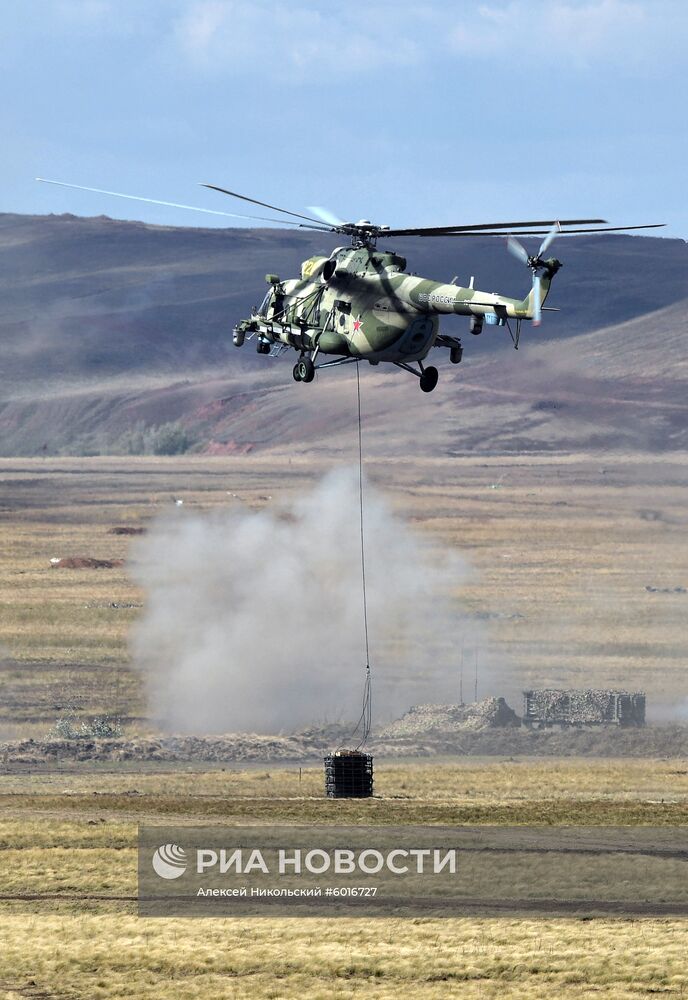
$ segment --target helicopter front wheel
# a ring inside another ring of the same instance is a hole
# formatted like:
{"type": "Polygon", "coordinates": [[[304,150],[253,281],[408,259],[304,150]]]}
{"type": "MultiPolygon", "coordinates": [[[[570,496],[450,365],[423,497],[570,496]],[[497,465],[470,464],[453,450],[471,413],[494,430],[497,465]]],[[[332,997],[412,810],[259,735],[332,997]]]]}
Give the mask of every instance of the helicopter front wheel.
{"type": "Polygon", "coordinates": [[[439,374],[437,368],[431,366],[424,369],[420,378],[420,387],[423,392],[428,393],[433,391],[437,385],[439,374]]]}
{"type": "Polygon", "coordinates": [[[292,372],[294,381],[299,382],[301,381],[301,376],[299,372],[299,364],[298,362],[293,366],[293,370],[292,372]]]}
{"type": "Polygon", "coordinates": [[[313,361],[307,357],[302,357],[294,367],[294,379],[308,383],[314,380],[315,368],[313,361]]]}

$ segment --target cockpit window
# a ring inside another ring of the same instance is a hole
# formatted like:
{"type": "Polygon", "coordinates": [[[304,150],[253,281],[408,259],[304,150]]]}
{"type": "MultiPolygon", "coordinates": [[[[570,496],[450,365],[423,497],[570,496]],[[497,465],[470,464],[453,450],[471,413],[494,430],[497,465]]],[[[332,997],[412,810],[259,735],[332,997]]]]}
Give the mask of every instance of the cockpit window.
{"type": "Polygon", "coordinates": [[[273,294],[273,290],[271,288],[267,293],[258,311],[258,315],[267,316],[268,309],[270,305],[272,298],[273,294]]]}

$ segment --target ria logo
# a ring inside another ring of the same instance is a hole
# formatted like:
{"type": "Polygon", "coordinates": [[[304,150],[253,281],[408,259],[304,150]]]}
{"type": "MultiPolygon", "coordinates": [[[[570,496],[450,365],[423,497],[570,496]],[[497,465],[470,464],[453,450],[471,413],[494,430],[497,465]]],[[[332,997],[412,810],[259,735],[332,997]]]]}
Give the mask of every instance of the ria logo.
{"type": "Polygon", "coordinates": [[[158,876],[165,879],[170,880],[176,879],[184,874],[187,866],[186,861],[186,852],[181,848],[174,844],[166,844],[159,847],[155,852],[153,856],[152,863],[153,868],[158,876]]]}

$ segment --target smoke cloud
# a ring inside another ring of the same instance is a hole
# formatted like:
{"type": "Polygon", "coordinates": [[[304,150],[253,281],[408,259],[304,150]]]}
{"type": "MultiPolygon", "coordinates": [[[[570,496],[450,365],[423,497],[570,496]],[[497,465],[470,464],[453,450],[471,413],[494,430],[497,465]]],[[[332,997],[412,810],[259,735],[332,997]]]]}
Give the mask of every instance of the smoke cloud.
{"type": "MultiPolygon", "coordinates": [[[[133,550],[133,576],[147,590],[144,614],[131,636],[132,655],[147,682],[151,712],[161,727],[178,732],[283,731],[314,723],[355,720],[360,713],[365,667],[359,524],[358,471],[346,468],[334,471],[295,501],[258,512],[235,507],[200,515],[181,508],[155,523],[133,550]]],[[[450,553],[440,556],[393,511],[380,491],[365,485],[365,532],[374,720],[385,721],[421,701],[457,701],[460,646],[479,643],[475,624],[463,616],[451,591],[467,579],[470,570],[462,558],[450,553]]]]}

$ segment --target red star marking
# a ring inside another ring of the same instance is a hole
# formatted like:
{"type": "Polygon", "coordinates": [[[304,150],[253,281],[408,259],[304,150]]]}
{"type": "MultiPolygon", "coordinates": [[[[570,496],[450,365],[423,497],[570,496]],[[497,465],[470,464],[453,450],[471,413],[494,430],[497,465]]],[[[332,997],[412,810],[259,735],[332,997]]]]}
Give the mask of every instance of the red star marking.
{"type": "Polygon", "coordinates": [[[353,328],[354,332],[360,332],[358,331],[362,329],[362,324],[360,318],[360,317],[355,320],[353,324],[353,328]]]}

